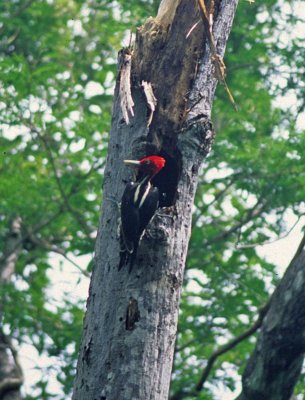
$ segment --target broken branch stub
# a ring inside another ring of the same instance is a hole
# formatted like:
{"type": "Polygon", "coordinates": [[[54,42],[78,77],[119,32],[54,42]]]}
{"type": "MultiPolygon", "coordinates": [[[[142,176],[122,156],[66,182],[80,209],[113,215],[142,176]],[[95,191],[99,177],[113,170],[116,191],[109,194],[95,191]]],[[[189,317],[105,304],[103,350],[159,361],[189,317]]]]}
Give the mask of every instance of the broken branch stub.
{"type": "Polygon", "coordinates": [[[154,95],[151,83],[144,81],[142,81],[142,85],[146,99],[148,108],[149,108],[150,112],[147,123],[147,127],[149,127],[152,121],[153,115],[154,114],[157,103],[157,100],[155,96],[154,95]]]}
{"type": "Polygon", "coordinates": [[[130,119],[129,115],[134,116],[133,108],[134,104],[131,93],[131,80],[130,78],[131,74],[131,70],[132,52],[128,49],[123,49],[120,54],[120,81],[119,90],[120,102],[123,118],[128,126],[130,119]]]}

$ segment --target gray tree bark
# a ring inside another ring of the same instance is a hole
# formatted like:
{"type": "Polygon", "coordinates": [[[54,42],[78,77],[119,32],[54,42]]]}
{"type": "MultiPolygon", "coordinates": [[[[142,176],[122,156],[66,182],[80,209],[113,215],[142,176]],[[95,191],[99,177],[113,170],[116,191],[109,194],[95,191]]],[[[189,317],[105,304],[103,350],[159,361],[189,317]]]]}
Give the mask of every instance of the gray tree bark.
{"type": "MultiPolygon", "coordinates": [[[[116,87],[107,163],[105,174],[102,214],[96,244],[95,264],[92,276],[73,396],[73,400],[164,400],[168,398],[181,288],[191,225],[191,216],[199,169],[212,144],[213,136],[210,119],[213,97],[217,82],[215,76],[213,63],[197,4],[188,0],[162,1],[157,18],[148,18],[144,26],[139,29],[131,60],[132,94],[134,105],[134,117],[130,118],[131,125],[126,125],[122,115],[119,96],[119,79],[116,87]],[[123,159],[137,158],[156,153],[167,157],[167,167],[158,176],[156,183],[163,194],[162,207],[150,224],[140,244],[136,261],[132,272],[128,275],[128,268],[118,271],[120,256],[119,240],[117,235],[119,211],[116,202],[120,201],[126,182],[131,180],[131,172],[123,166],[123,159]],[[147,127],[150,112],[142,88],[142,81],[151,83],[157,102],[151,125],[147,127]],[[187,34],[197,21],[200,22],[187,39],[187,34]]],[[[223,55],[238,0],[220,0],[216,5],[214,16],[214,34],[218,55],[223,55]]]]}
{"type": "MultiPolygon", "coordinates": [[[[5,303],[5,299],[2,295],[0,307],[0,400],[21,400],[20,388],[23,383],[23,374],[18,361],[18,357],[10,338],[2,332],[2,319],[5,303]]],[[[16,265],[21,247],[21,218],[17,217],[12,222],[7,237],[3,256],[0,261],[0,287],[10,282],[11,279],[15,272],[16,265]]]]}
{"type": "Polygon", "coordinates": [[[237,400],[286,400],[290,399],[302,369],[305,351],[305,260],[304,239],[301,244],[302,251],[292,261],[279,285],[272,296],[269,308],[264,320],[257,342],[256,347],[246,367],[243,377],[243,390],[237,400]]]}

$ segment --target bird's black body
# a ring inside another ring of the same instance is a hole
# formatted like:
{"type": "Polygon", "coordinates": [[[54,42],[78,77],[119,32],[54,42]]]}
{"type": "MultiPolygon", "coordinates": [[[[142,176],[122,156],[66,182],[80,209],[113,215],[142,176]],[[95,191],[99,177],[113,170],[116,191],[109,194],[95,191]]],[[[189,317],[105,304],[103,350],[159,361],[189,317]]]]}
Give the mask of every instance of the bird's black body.
{"type": "Polygon", "coordinates": [[[122,245],[119,269],[129,263],[129,272],[130,272],[136,257],[138,247],[142,236],[148,224],[152,218],[159,205],[159,193],[158,188],[153,186],[151,183],[152,178],[159,173],[165,165],[166,161],[162,156],[152,155],[139,160],[124,160],[124,164],[136,166],[138,168],[137,181],[128,183],[125,188],[122,198],[121,205],[121,235],[122,245]]]}
{"type": "Polygon", "coordinates": [[[153,187],[151,184],[148,175],[138,182],[131,182],[127,184],[122,197],[121,208],[121,233],[123,245],[119,269],[121,269],[124,265],[129,263],[129,270],[131,270],[136,257],[137,249],[142,236],[148,224],[149,223],[158,207],[159,201],[159,192],[157,187],[153,187]]]}

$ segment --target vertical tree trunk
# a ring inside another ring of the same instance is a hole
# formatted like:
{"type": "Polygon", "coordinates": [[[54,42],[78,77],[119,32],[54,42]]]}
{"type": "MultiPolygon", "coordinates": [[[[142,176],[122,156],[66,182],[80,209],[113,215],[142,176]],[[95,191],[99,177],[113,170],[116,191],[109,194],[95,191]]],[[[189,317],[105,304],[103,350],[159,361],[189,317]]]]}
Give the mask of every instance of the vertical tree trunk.
{"type": "MultiPolygon", "coordinates": [[[[179,306],[179,301],[191,224],[192,207],[201,163],[210,149],[213,138],[210,116],[216,81],[209,49],[197,4],[188,0],[162,2],[156,19],[149,18],[143,27],[139,29],[132,58],[132,94],[135,115],[127,126],[122,117],[119,95],[119,80],[116,88],[107,164],[105,175],[103,207],[96,247],[95,265],[91,281],[82,341],[73,396],[73,400],[167,399],[170,380],[179,306]],[[141,242],[133,271],[129,275],[128,268],[118,271],[120,256],[119,240],[117,234],[119,211],[116,201],[120,201],[125,184],[131,179],[130,171],[123,167],[123,159],[140,157],[158,153],[167,158],[167,166],[155,181],[162,193],[161,208],[150,224],[141,242]],[[158,103],[151,124],[147,126],[150,113],[143,90],[143,81],[151,83],[158,103]],[[188,38],[187,34],[198,20],[198,24],[188,38]]],[[[218,55],[223,55],[238,0],[221,0],[216,6],[214,17],[214,31],[218,55]]]]}
{"type": "MultiPolygon", "coordinates": [[[[5,300],[2,295],[0,307],[0,390],[0,400],[20,400],[21,398],[20,388],[23,383],[23,374],[19,364],[17,354],[11,342],[10,338],[3,333],[2,326],[3,308],[5,304],[5,300]]],[[[21,218],[17,217],[12,221],[8,234],[3,256],[0,261],[0,287],[10,282],[11,278],[14,274],[21,246],[20,244],[21,234],[21,218]]]]}
{"type": "Polygon", "coordinates": [[[269,308],[264,320],[257,342],[256,347],[248,363],[243,376],[243,390],[237,400],[285,400],[289,399],[293,392],[294,387],[300,375],[303,363],[305,351],[305,251],[301,251],[292,261],[279,285],[272,296],[269,308]]]}
{"type": "Polygon", "coordinates": [[[0,400],[20,400],[22,399],[20,391],[20,388],[23,383],[23,376],[22,371],[19,364],[17,360],[17,354],[11,343],[9,338],[3,334],[2,330],[0,330],[0,400]]]}

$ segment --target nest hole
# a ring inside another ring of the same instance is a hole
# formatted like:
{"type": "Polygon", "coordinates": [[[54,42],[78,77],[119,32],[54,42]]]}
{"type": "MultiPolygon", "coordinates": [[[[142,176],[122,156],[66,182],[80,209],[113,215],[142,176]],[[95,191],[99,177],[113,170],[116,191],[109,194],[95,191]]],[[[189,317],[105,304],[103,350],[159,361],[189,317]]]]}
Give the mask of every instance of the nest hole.
{"type": "Polygon", "coordinates": [[[180,178],[182,167],[181,155],[177,149],[173,155],[168,154],[166,151],[162,150],[157,154],[165,158],[166,162],[165,167],[153,178],[152,183],[154,186],[158,187],[160,200],[159,201],[159,207],[169,207],[174,205],[177,197],[177,191],[178,183],[180,178]]]}
{"type": "MultiPolygon", "coordinates": [[[[148,155],[158,155],[164,158],[166,161],[165,167],[152,179],[152,184],[159,189],[159,207],[169,207],[174,206],[177,198],[177,189],[181,174],[182,170],[182,156],[180,152],[177,148],[174,143],[171,142],[166,144],[158,151],[155,145],[151,143],[146,143],[145,154],[148,155]]],[[[139,172],[136,177],[137,181],[141,179],[141,172],[139,172]]],[[[141,152],[142,158],[144,154],[141,152]]],[[[139,157],[138,153],[135,157],[139,157]]]]}

